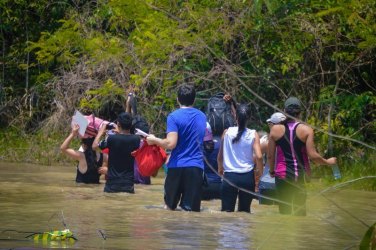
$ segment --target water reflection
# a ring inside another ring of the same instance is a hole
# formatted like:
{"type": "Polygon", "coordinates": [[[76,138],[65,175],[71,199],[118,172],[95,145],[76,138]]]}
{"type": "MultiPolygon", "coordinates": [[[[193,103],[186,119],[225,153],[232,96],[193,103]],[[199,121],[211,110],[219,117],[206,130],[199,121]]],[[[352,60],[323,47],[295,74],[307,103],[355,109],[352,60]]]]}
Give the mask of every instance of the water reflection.
{"type": "MultiPolygon", "coordinates": [[[[174,221],[168,221],[165,223],[163,223],[163,235],[166,240],[166,247],[179,248],[186,248],[191,247],[201,249],[204,245],[202,241],[203,237],[202,227],[197,223],[192,223],[192,221],[184,215],[176,215],[179,216],[183,216],[182,220],[177,223],[174,221]]],[[[185,212],[174,212],[177,213],[187,213],[185,212]]]]}
{"type": "Polygon", "coordinates": [[[212,249],[333,249],[356,248],[367,228],[364,224],[371,225],[376,221],[376,193],[350,190],[337,190],[325,193],[326,198],[314,192],[309,193],[307,202],[308,208],[307,217],[280,216],[277,206],[261,206],[253,201],[252,208],[253,214],[239,213],[220,213],[220,200],[202,202],[203,210],[200,214],[180,211],[168,211],[163,209],[163,173],[149,186],[136,185],[136,194],[103,194],[103,185],[76,185],[74,181],[75,173],[73,167],[53,167],[0,163],[0,238],[0,248],[54,248],[95,249],[184,249],[189,248],[212,249]],[[24,237],[32,232],[44,232],[52,230],[60,230],[69,228],[79,240],[72,244],[65,242],[35,242],[24,237]]]}
{"type": "Polygon", "coordinates": [[[252,247],[253,243],[251,235],[248,231],[249,223],[245,223],[241,218],[235,218],[232,222],[221,223],[219,230],[219,241],[218,239],[220,249],[248,249],[252,247]]]}

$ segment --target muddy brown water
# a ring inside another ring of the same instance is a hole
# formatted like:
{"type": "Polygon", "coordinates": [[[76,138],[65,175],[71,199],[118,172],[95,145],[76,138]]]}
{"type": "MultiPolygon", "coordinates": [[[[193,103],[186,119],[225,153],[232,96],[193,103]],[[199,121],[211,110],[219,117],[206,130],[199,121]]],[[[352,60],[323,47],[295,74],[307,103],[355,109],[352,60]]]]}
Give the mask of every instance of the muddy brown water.
{"type": "Polygon", "coordinates": [[[256,200],[252,204],[252,214],[240,213],[220,213],[220,200],[202,201],[202,212],[194,213],[179,211],[168,211],[163,209],[163,190],[164,174],[162,170],[157,177],[152,179],[152,185],[136,185],[136,194],[103,194],[103,183],[98,185],[79,185],[74,182],[76,168],[67,166],[43,166],[0,162],[0,248],[14,248],[18,249],[41,248],[106,249],[274,249],[356,249],[367,228],[364,224],[370,225],[376,222],[376,193],[343,189],[327,192],[326,196],[335,203],[330,202],[315,191],[308,192],[308,214],[305,218],[279,215],[277,206],[260,206],[256,200]],[[64,230],[64,224],[72,231],[78,240],[74,242],[52,242],[27,240],[26,236],[33,232],[43,232],[51,230],[64,230]]]}

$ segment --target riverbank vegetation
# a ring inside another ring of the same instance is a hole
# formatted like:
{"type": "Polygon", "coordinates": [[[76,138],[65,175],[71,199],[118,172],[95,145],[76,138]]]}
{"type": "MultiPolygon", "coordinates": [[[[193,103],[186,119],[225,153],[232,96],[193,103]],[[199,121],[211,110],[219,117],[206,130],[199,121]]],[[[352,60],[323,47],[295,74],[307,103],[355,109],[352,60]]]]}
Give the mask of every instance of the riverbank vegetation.
{"type": "MultiPolygon", "coordinates": [[[[265,121],[274,111],[282,108],[283,101],[290,95],[298,96],[304,102],[304,113],[301,118],[316,129],[317,147],[322,154],[338,156],[341,170],[350,178],[366,175],[376,175],[375,157],[376,125],[376,72],[375,68],[376,44],[376,2],[368,0],[335,1],[267,0],[255,1],[251,0],[159,1],[143,0],[79,1],[23,0],[15,1],[5,0],[0,3],[0,37],[1,41],[0,70],[0,92],[1,160],[28,161],[46,164],[63,161],[57,148],[69,131],[70,121],[75,109],[111,120],[122,110],[126,93],[132,89],[136,92],[139,104],[139,110],[150,122],[153,133],[163,133],[166,116],[176,105],[175,87],[184,81],[195,85],[199,91],[197,106],[201,109],[209,96],[219,91],[228,92],[239,102],[247,102],[252,104],[253,113],[252,126],[261,129],[267,129],[265,121]]],[[[329,168],[315,171],[316,175],[329,174],[329,168]]],[[[369,187],[376,189],[375,181],[371,179],[369,187]]]]}

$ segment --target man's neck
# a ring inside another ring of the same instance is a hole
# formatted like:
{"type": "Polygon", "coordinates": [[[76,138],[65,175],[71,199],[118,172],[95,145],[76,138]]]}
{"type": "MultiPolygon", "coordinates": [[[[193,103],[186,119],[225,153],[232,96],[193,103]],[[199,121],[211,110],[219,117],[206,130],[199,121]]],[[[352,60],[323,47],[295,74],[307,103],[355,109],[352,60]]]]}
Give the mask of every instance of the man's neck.
{"type": "Polygon", "coordinates": [[[119,132],[119,134],[123,134],[127,135],[130,134],[130,130],[126,130],[120,129],[119,132]]]}
{"type": "Polygon", "coordinates": [[[194,106],[190,106],[180,105],[180,108],[192,108],[194,106]]]}

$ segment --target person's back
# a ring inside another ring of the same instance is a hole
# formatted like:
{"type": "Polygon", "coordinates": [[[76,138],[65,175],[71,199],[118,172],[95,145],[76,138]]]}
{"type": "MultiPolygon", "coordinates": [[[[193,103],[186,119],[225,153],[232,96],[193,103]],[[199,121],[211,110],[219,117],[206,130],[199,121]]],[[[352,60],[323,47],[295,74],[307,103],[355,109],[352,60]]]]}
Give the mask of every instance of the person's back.
{"type": "Polygon", "coordinates": [[[204,149],[205,165],[204,171],[207,177],[208,181],[208,182],[213,183],[221,182],[221,178],[218,174],[218,167],[217,158],[220,146],[220,142],[221,140],[219,136],[214,136],[212,142],[213,144],[212,149],[204,149]]]}
{"type": "MultiPolygon", "coordinates": [[[[81,173],[77,166],[76,181],[78,183],[83,183],[88,184],[90,183],[97,184],[99,183],[100,175],[98,172],[98,168],[102,166],[103,162],[103,155],[101,152],[99,160],[93,159],[95,160],[89,159],[92,157],[91,156],[84,152],[86,161],[87,163],[87,170],[85,173],[81,173]]],[[[95,155],[95,150],[94,153],[95,155]]]]}
{"type": "Polygon", "coordinates": [[[105,134],[106,126],[101,127],[93,144],[93,148],[95,149],[99,147],[101,149],[108,148],[109,152],[108,159],[108,170],[107,179],[104,191],[107,192],[123,192],[134,193],[134,158],[130,154],[140,146],[140,136],[130,134],[130,130],[132,125],[132,115],[123,111],[118,117],[117,122],[117,133],[109,135],[106,139],[99,142],[101,136],[105,134]]]}
{"type": "Polygon", "coordinates": [[[281,127],[279,131],[282,135],[278,135],[276,142],[277,148],[277,160],[276,164],[275,175],[281,178],[285,178],[303,181],[306,174],[310,176],[310,169],[309,162],[307,154],[306,145],[306,132],[304,128],[305,125],[295,121],[290,121],[285,124],[281,127]]]}
{"type": "Polygon", "coordinates": [[[206,124],[206,118],[203,112],[195,108],[191,107],[181,108],[171,113],[168,117],[168,123],[167,134],[170,131],[177,131],[178,135],[178,138],[176,146],[172,151],[167,166],[168,168],[183,167],[198,167],[203,169],[203,153],[201,149],[203,141],[203,137],[206,124]]]}
{"type": "Polygon", "coordinates": [[[107,146],[109,149],[109,162],[108,177],[107,182],[116,183],[121,183],[126,185],[131,186],[130,184],[134,182],[134,157],[131,156],[131,152],[137,149],[140,143],[140,139],[138,135],[124,134],[114,134],[108,136],[107,141],[107,146]]]}
{"type": "Polygon", "coordinates": [[[200,212],[204,165],[202,147],[206,124],[206,117],[204,113],[193,107],[195,99],[196,93],[193,86],[183,84],[178,89],[178,101],[180,108],[169,114],[167,120],[167,136],[164,140],[151,135],[147,137],[147,142],[151,145],[156,144],[168,150],[172,150],[167,165],[168,170],[165,182],[165,193],[164,200],[168,209],[174,210],[180,200],[180,206],[183,210],[200,212]]]}
{"type": "Polygon", "coordinates": [[[218,136],[213,136],[210,124],[207,121],[204,140],[204,183],[202,193],[202,200],[220,199],[220,189],[222,180],[218,173],[218,165],[217,158],[220,146],[221,138],[218,136]]]}
{"type": "Polygon", "coordinates": [[[73,159],[78,160],[78,163],[76,169],[76,183],[95,184],[99,184],[100,174],[107,174],[107,167],[103,166],[107,159],[102,153],[96,152],[92,150],[92,145],[95,138],[81,138],[81,146],[79,150],[77,150],[68,147],[74,137],[78,136],[79,124],[73,124],[72,130],[69,136],[65,139],[60,148],[62,152],[68,156],[73,159]]]}
{"type": "MultiPolygon", "coordinates": [[[[125,112],[131,113],[133,117],[132,121],[131,134],[135,134],[136,133],[136,129],[139,129],[144,132],[148,134],[149,132],[149,125],[145,118],[138,114],[137,111],[137,103],[136,96],[133,92],[133,86],[131,86],[130,89],[131,90],[128,94],[126,99],[125,108],[125,112]]],[[[151,184],[151,180],[150,176],[143,176],[140,174],[138,166],[136,160],[134,163],[134,183],[137,184],[142,184],[149,185],[151,184]]],[[[140,149],[141,147],[143,142],[143,138],[140,134],[140,141],[141,139],[140,145],[140,149]]]]}
{"type": "MultiPolygon", "coordinates": [[[[314,134],[313,129],[290,118],[282,125],[276,125],[271,128],[268,147],[268,160],[270,167],[270,175],[275,177],[276,187],[279,198],[285,203],[279,203],[279,212],[283,214],[306,215],[306,202],[305,177],[310,174],[310,170],[308,158],[319,164],[331,165],[336,163],[336,158],[334,157],[325,160],[316,150],[314,146],[314,134]],[[276,156],[273,154],[277,151],[276,156]]],[[[301,105],[300,100],[294,97],[290,97],[285,102],[285,112],[292,117],[299,117],[301,110],[301,105]]]]}
{"type": "MultiPolygon", "coordinates": [[[[260,138],[261,150],[263,154],[264,168],[263,173],[260,179],[259,186],[259,194],[266,197],[259,197],[259,204],[272,205],[276,203],[272,200],[267,198],[277,199],[275,187],[275,177],[271,177],[269,173],[270,168],[267,159],[267,154],[269,139],[269,135],[264,132],[260,132],[264,135],[260,138]]],[[[283,113],[277,112],[272,114],[270,118],[266,120],[269,128],[270,129],[275,126],[282,123],[286,120],[286,117],[283,113]]]]}
{"type": "Polygon", "coordinates": [[[238,133],[238,127],[229,127],[224,135],[223,146],[224,151],[223,156],[224,166],[225,172],[234,172],[241,173],[248,172],[252,170],[255,164],[253,160],[253,147],[255,136],[256,131],[246,128],[238,143],[234,143],[232,142],[238,133]]]}
{"type": "Polygon", "coordinates": [[[250,212],[251,203],[253,198],[253,194],[255,190],[255,167],[257,167],[257,175],[261,175],[262,163],[262,157],[258,133],[254,130],[247,128],[247,122],[250,116],[250,111],[248,105],[242,104],[237,107],[236,114],[238,127],[231,127],[224,131],[222,138],[222,141],[218,156],[218,163],[219,173],[223,175],[223,180],[221,188],[221,196],[222,204],[221,211],[234,212],[237,198],[238,196],[238,212],[250,212]],[[257,161],[255,165],[254,159],[257,161]]]}

